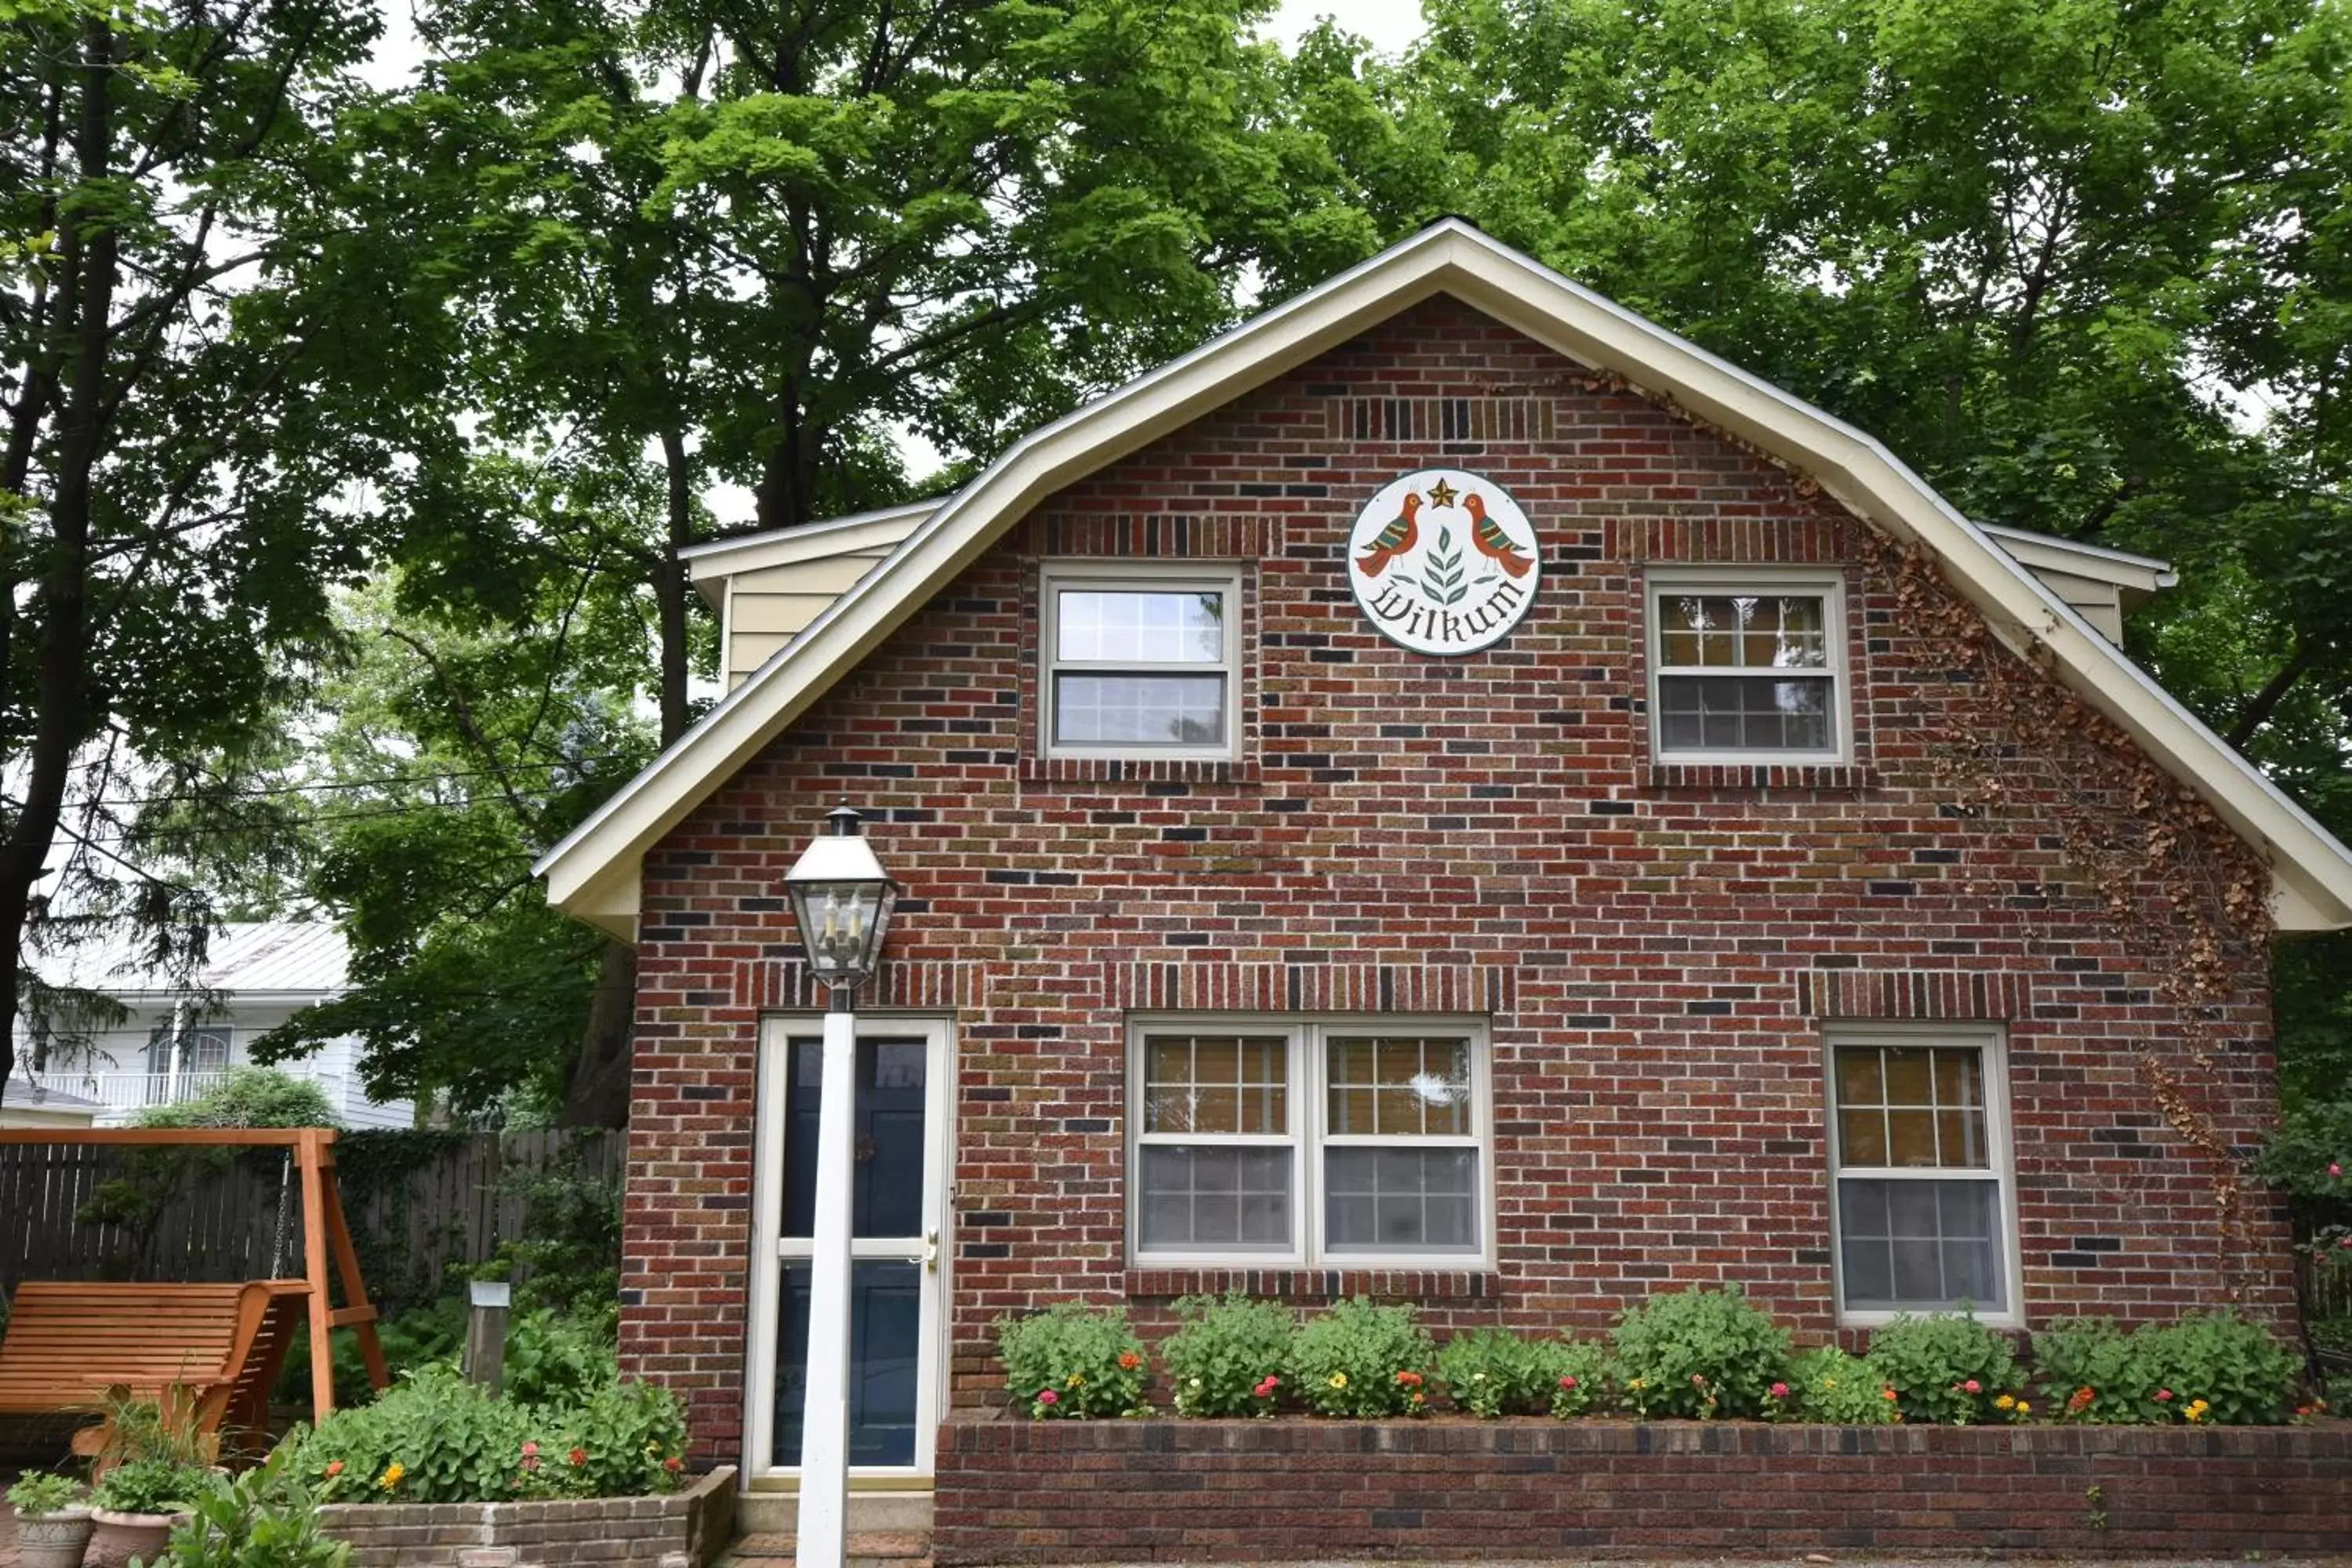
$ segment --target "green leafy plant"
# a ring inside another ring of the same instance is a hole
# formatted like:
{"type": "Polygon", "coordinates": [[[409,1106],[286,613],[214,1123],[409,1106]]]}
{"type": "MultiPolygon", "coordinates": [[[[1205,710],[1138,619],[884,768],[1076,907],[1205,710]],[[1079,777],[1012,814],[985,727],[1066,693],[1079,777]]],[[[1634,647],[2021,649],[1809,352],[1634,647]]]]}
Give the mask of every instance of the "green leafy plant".
{"type": "Polygon", "coordinates": [[[1628,1406],[1643,1418],[1660,1415],[1695,1418],[1761,1415],[1770,1384],[1779,1379],[1789,1355],[1789,1334],[1733,1287],[1723,1290],[1692,1290],[1659,1296],[1622,1314],[1613,1336],[1615,1369],[1628,1406]]]}
{"type": "Polygon", "coordinates": [[[1557,1341],[1528,1340],[1502,1328],[1484,1328],[1455,1336],[1438,1351],[1437,1370],[1449,1398],[1457,1408],[1486,1419],[1507,1415],[1577,1414],[1588,1408],[1601,1379],[1602,1357],[1596,1349],[1557,1341]],[[1570,1408],[1562,1411],[1563,1395],[1570,1408]]]}
{"type": "Polygon", "coordinates": [[[1895,1392],[1904,1419],[1956,1425],[1976,1424],[2005,1415],[2030,1415],[2030,1403],[2017,1401],[2011,1392],[2019,1378],[2011,1342],[1966,1314],[1902,1315],[1872,1332],[1869,1358],[1895,1392]]]}
{"type": "Polygon", "coordinates": [[[173,1530],[162,1568],[346,1568],[352,1548],[320,1533],[318,1493],[301,1480],[298,1461],[299,1438],[280,1444],[262,1463],[194,1501],[192,1518],[173,1530]]]}
{"type": "MultiPolygon", "coordinates": [[[[664,1494],[675,1489],[683,1471],[687,1434],[683,1405],[670,1390],[646,1384],[612,1382],[598,1388],[560,1421],[552,1443],[541,1445],[584,1489],[580,1495],[604,1497],[664,1494]]],[[[520,1489],[529,1492],[529,1471],[517,1471],[526,1479],[520,1489]]]]}
{"type": "Polygon", "coordinates": [[[2044,1411],[2062,1419],[2086,1424],[2137,1423],[2167,1420],[2172,1396],[2147,1363],[2147,1340],[2126,1332],[2110,1319],[2077,1318],[2056,1321],[2032,1336],[2033,1368],[2044,1411]]]}
{"type": "Polygon", "coordinates": [[[1275,1303],[1255,1301],[1237,1292],[1221,1298],[1203,1296],[1183,1298],[1173,1304],[1180,1326],[1159,1347],[1173,1385],[1175,1408],[1181,1415],[1202,1417],[1270,1415],[1281,1403],[1290,1367],[1297,1323],[1291,1311],[1275,1303]]]}
{"type": "Polygon", "coordinates": [[[1887,1397],[1889,1385],[1874,1363],[1833,1346],[1820,1346],[1801,1352],[1792,1358],[1781,1384],[1790,1393],[1776,1400],[1769,1417],[1840,1425],[1887,1424],[1898,1420],[1897,1400],[1887,1397]]]}
{"type": "MultiPolygon", "coordinates": [[[[457,1366],[462,1351],[467,1310],[463,1299],[446,1295],[402,1310],[379,1323],[379,1343],[394,1377],[437,1362],[457,1366]]],[[[376,1395],[354,1334],[331,1335],[334,1385],[338,1407],[364,1404],[376,1395]]],[[[280,1403],[307,1405],[310,1395],[310,1367],[307,1325],[298,1329],[291,1340],[272,1398],[280,1403]]]]}
{"type": "Polygon", "coordinates": [[[228,1068],[221,1080],[205,1092],[179,1103],[145,1107],[132,1119],[135,1126],[164,1129],[337,1127],[341,1124],[323,1089],[312,1080],[297,1079],[273,1068],[245,1065],[228,1068]]]}
{"type": "Polygon", "coordinates": [[[2165,1409],[2183,1421],[2225,1425],[2265,1424],[2280,1420],[2291,1404],[2298,1378],[2298,1362],[2263,1327],[2228,1312],[2185,1317],[2170,1324],[2144,1328],[2132,1336],[2147,1376],[2156,1381],[2165,1409]]]}
{"type": "Polygon", "coordinates": [[[306,1483],[323,1488],[333,1501],[478,1502],[511,1496],[521,1446],[533,1437],[533,1413],[525,1405],[491,1397],[446,1365],[434,1364],[411,1372],[371,1404],[338,1410],[320,1422],[301,1450],[299,1470],[306,1483]]]}
{"type": "Polygon", "coordinates": [[[1426,1377],[1434,1354],[1433,1342],[1410,1305],[1377,1307],[1363,1298],[1340,1302],[1300,1326],[1294,1342],[1292,1367],[1298,1398],[1316,1414],[1339,1416],[1376,1417],[1417,1414],[1427,1409],[1426,1377]]]}
{"type": "Polygon", "coordinates": [[[20,1514],[53,1514],[62,1512],[75,1506],[83,1494],[81,1485],[71,1478],[53,1473],[31,1473],[22,1477],[5,1490],[5,1501],[20,1514]]]}
{"type": "Polygon", "coordinates": [[[159,1461],[188,1468],[204,1469],[218,1460],[218,1443],[215,1436],[201,1432],[193,1417],[194,1399],[185,1388],[173,1388],[163,1401],[135,1397],[124,1387],[110,1388],[103,1403],[104,1423],[95,1461],[99,1472],[132,1462],[159,1461]]]}
{"type": "Polygon", "coordinates": [[[136,1459],[110,1468],[95,1484],[90,1494],[91,1507],[113,1512],[153,1516],[183,1512],[215,1489],[218,1478],[208,1469],[162,1459],[136,1459]]]}
{"type": "Polygon", "coordinates": [[[1147,1360],[1142,1343],[1129,1325],[1123,1307],[1095,1308],[1064,1301],[1031,1317],[1000,1317],[995,1325],[1009,1391],[1037,1418],[1086,1418],[1139,1414],[1143,1410],[1147,1360]]]}
{"type": "Polygon", "coordinates": [[[509,1320],[502,1359],[503,1396],[525,1405],[572,1405],[590,1397],[595,1391],[618,1381],[616,1346],[595,1320],[585,1325],[546,1308],[518,1314],[509,1320]]]}
{"type": "Polygon", "coordinates": [[[1549,1413],[1557,1419],[1571,1419],[1604,1406],[1609,1391],[1610,1367],[1607,1352],[1602,1347],[1580,1342],[1559,1342],[1552,1349],[1554,1364],[1549,1369],[1549,1413]]]}

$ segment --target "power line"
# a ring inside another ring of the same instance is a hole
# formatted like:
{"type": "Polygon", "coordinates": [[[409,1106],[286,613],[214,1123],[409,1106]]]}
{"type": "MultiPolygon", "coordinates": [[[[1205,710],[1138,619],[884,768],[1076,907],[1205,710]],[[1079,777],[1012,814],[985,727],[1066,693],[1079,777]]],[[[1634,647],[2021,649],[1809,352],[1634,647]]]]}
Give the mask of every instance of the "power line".
{"type": "MultiPolygon", "coordinates": [[[[376,778],[302,784],[220,791],[213,798],[255,798],[322,791],[350,790],[507,775],[525,772],[549,771],[625,759],[630,753],[613,752],[540,763],[519,763],[470,770],[457,770],[381,776],[376,778]]],[[[133,806],[172,804],[188,797],[181,794],[139,797],[100,798],[78,804],[87,806],[133,806]]]]}

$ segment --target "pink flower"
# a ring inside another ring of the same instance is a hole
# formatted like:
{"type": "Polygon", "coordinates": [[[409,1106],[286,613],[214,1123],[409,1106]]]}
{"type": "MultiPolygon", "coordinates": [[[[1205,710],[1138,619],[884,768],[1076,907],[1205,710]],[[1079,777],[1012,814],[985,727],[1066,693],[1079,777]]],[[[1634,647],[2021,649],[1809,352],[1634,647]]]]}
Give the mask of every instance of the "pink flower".
{"type": "Polygon", "coordinates": [[[2339,1177],[2343,1174],[2341,1163],[2336,1162],[2331,1162],[2327,1168],[2327,1174],[2331,1177],[2339,1177]]]}
{"type": "Polygon", "coordinates": [[[1564,1391],[1571,1391],[1579,1386],[1578,1381],[1573,1375],[1562,1375],[1559,1380],[1559,1386],[1564,1391]]]}
{"type": "Polygon", "coordinates": [[[1790,1391],[1788,1385],[1783,1382],[1776,1382],[1770,1385],[1769,1394],[1774,1399],[1784,1399],[1789,1396],[1790,1391]]]}
{"type": "Polygon", "coordinates": [[[1058,1404],[1058,1393],[1050,1388],[1040,1390],[1036,1397],[1039,1404],[1048,1405],[1058,1404]]]}
{"type": "Polygon", "coordinates": [[[537,1457],[541,1451],[540,1446],[534,1441],[526,1441],[521,1447],[520,1452],[525,1458],[532,1458],[537,1457]]]}
{"type": "Polygon", "coordinates": [[[1702,1374],[1693,1373],[1690,1380],[1694,1386],[1702,1387],[1706,1386],[1706,1380],[1702,1374]]]}
{"type": "Polygon", "coordinates": [[[2168,1388],[2158,1388],[2154,1396],[2158,1402],[2168,1402],[2174,1397],[2172,1392],[2168,1388]]]}
{"type": "Polygon", "coordinates": [[[1970,1394],[1975,1394],[1981,1392],[1981,1386],[1978,1380],[1969,1379],[1961,1385],[1965,1392],[1970,1394]]]}

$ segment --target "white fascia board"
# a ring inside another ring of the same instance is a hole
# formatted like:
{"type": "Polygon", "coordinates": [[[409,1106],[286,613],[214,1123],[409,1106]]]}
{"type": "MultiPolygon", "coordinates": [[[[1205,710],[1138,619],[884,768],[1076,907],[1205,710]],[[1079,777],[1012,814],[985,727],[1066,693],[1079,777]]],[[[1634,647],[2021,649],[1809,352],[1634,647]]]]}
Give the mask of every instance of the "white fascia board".
{"type": "Polygon", "coordinates": [[[678,559],[686,564],[691,583],[713,608],[720,606],[726,580],[743,573],[877,549],[889,550],[945,501],[940,497],[921,501],[793,527],[709,542],[678,551],[678,559]]]}
{"type": "Polygon", "coordinates": [[[538,863],[555,904],[621,935],[624,908],[633,927],[639,857],[658,837],[750,759],[1043,497],[1431,296],[1443,291],[1585,364],[1609,372],[1792,464],[1858,514],[1937,552],[1956,586],[2011,646],[2036,640],[2049,647],[2067,684],[2128,731],[2273,861],[2275,916],[2284,930],[2352,925],[2352,854],[2129,661],[2094,627],[1871,437],[1450,219],[1028,436],[913,529],[883,570],[869,574],[538,863]]]}
{"type": "Polygon", "coordinates": [[[2176,585],[2179,579],[2169,562],[2002,525],[1979,523],[1979,529],[2006,551],[2029,566],[2062,572],[2111,584],[2128,594],[2146,595],[2176,585]]]}

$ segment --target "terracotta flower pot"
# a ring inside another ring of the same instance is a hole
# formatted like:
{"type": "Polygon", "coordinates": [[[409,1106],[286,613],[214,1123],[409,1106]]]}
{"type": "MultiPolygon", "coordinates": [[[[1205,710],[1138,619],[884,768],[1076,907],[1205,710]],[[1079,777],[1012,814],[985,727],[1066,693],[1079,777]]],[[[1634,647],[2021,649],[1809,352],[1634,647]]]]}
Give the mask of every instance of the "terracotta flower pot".
{"type": "Polygon", "coordinates": [[[92,1509],[90,1516],[95,1524],[84,1561],[85,1568],[124,1568],[133,1555],[151,1564],[166,1548],[172,1530],[194,1516],[187,1513],[165,1515],[120,1513],[102,1509],[92,1509]]]}
{"type": "Polygon", "coordinates": [[[93,1521],[89,1510],[79,1508],[47,1513],[17,1513],[16,1520],[17,1552],[22,1568],[82,1568],[86,1546],[93,1531],[93,1521]]]}

